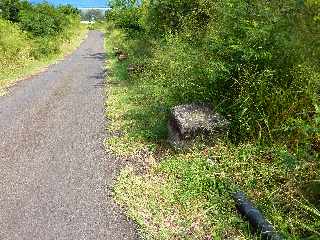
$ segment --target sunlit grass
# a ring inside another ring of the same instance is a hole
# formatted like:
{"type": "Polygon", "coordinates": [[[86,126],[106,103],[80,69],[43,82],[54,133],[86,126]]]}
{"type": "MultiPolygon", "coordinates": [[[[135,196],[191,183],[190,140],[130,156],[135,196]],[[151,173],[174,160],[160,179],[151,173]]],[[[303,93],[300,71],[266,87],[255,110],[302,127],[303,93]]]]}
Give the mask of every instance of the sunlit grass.
{"type": "MultiPolygon", "coordinates": [[[[61,41],[62,44],[59,47],[60,51],[56,54],[48,56],[44,56],[39,59],[36,59],[28,57],[24,58],[21,63],[17,63],[14,59],[9,62],[10,67],[0,68],[0,96],[7,94],[7,88],[13,85],[20,80],[38,73],[44,70],[47,66],[56,62],[63,59],[67,55],[71,53],[78,47],[85,37],[87,33],[87,27],[84,25],[80,25],[72,28],[67,31],[70,37],[68,41],[62,37],[57,39],[57,41],[61,41]]],[[[27,42],[29,40],[25,40],[27,44],[32,44],[27,42]]]]}
{"type": "MultiPolygon", "coordinates": [[[[166,145],[166,127],[169,110],[172,104],[166,94],[166,90],[152,85],[147,77],[166,78],[166,75],[157,76],[157,64],[163,64],[159,56],[151,56],[143,40],[127,38],[120,30],[109,27],[106,36],[106,46],[109,57],[108,66],[108,86],[107,115],[109,119],[108,128],[113,133],[106,141],[107,148],[117,154],[129,159],[128,166],[122,170],[114,190],[114,196],[117,202],[126,209],[127,214],[138,223],[147,239],[259,239],[259,237],[251,233],[247,222],[240,217],[231,196],[234,191],[244,191],[265,216],[286,239],[301,239],[301,237],[313,235],[313,239],[319,239],[320,220],[316,196],[319,196],[319,154],[303,146],[290,151],[286,145],[281,143],[269,144],[250,141],[235,144],[226,139],[209,144],[196,144],[188,150],[176,151],[166,145]],[[150,62],[155,65],[152,74],[140,74],[128,75],[127,70],[128,63],[150,62]],[[118,62],[113,54],[113,47],[119,47],[129,53],[129,61],[118,62]],[[136,161],[146,164],[143,169],[136,161]]],[[[161,54],[161,49],[155,50],[161,54]]]]}

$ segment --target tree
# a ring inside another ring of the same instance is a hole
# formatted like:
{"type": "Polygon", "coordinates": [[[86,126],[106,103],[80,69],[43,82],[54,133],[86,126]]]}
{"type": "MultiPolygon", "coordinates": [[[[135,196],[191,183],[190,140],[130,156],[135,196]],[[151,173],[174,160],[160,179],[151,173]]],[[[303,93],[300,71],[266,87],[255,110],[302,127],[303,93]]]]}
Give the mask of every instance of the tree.
{"type": "Polygon", "coordinates": [[[62,12],[58,11],[54,6],[47,3],[35,4],[31,9],[24,9],[20,11],[19,16],[19,23],[22,29],[31,33],[35,36],[52,36],[56,35],[62,31],[68,23],[68,19],[64,15],[62,12]]]}
{"type": "Polygon", "coordinates": [[[13,22],[17,22],[19,17],[19,13],[21,6],[21,2],[18,0],[1,0],[0,3],[0,16],[5,19],[13,22]]]}
{"type": "Polygon", "coordinates": [[[82,12],[81,17],[82,20],[87,21],[93,21],[100,20],[104,18],[103,12],[101,10],[95,9],[90,9],[85,12],[82,12]]]}
{"type": "Polygon", "coordinates": [[[58,10],[65,15],[80,15],[80,13],[81,13],[79,9],[76,8],[69,4],[65,5],[62,5],[58,7],[58,10]]]}
{"type": "Polygon", "coordinates": [[[109,7],[114,8],[112,9],[119,8],[117,9],[121,8],[119,9],[131,8],[138,5],[141,2],[137,0],[110,0],[109,3],[109,7]]]}

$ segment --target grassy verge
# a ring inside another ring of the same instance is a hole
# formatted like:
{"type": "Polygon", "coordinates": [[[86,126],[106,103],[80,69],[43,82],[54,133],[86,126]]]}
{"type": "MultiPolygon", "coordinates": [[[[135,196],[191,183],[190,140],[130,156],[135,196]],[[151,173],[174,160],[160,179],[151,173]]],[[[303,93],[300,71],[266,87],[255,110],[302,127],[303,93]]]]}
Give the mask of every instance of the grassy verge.
{"type": "Polygon", "coordinates": [[[145,64],[152,60],[153,54],[149,50],[152,44],[138,38],[129,38],[121,31],[110,26],[107,29],[106,47],[109,57],[109,80],[107,109],[110,122],[111,137],[106,142],[107,147],[115,153],[129,160],[128,166],[121,171],[114,192],[116,201],[125,208],[129,216],[140,225],[147,239],[259,239],[259,236],[252,235],[247,223],[238,215],[230,195],[233,191],[240,190],[246,192],[258,208],[262,210],[267,218],[286,239],[319,239],[320,235],[319,188],[319,154],[299,148],[289,152],[287,146],[279,144],[270,145],[251,143],[234,144],[225,139],[208,145],[199,143],[187,150],[175,151],[166,144],[166,128],[168,112],[173,103],[158,96],[166,96],[164,88],[155,87],[148,83],[148,79],[142,79],[140,73],[128,74],[127,69],[128,64],[145,64]],[[113,54],[113,47],[119,47],[129,53],[129,60],[120,63],[113,54]]]}
{"type": "Polygon", "coordinates": [[[11,68],[0,69],[0,96],[6,94],[6,89],[14,84],[18,81],[26,77],[37,73],[49,65],[54,63],[57,61],[63,59],[67,55],[73,52],[81,43],[85,37],[87,33],[87,26],[83,25],[79,25],[81,26],[74,27],[68,30],[68,35],[71,36],[67,39],[61,36],[54,40],[60,42],[61,42],[58,53],[52,54],[47,56],[43,56],[38,59],[31,58],[27,58],[20,64],[11,68]]]}

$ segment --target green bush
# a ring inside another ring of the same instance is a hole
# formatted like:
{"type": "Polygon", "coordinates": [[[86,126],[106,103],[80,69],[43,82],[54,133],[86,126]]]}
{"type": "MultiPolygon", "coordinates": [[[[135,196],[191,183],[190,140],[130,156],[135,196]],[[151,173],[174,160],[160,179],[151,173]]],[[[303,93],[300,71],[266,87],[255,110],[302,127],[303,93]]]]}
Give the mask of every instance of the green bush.
{"type": "MultiPolygon", "coordinates": [[[[30,42],[32,46],[32,50],[29,49],[30,56],[38,59],[42,57],[46,57],[59,52],[59,45],[61,45],[60,40],[67,41],[70,39],[70,33],[69,29],[72,29],[79,24],[80,16],[79,10],[69,5],[64,5],[56,7],[47,3],[35,4],[31,4],[27,1],[11,0],[5,0],[0,3],[1,17],[15,23],[20,26],[20,28],[23,33],[18,33],[25,37],[28,33],[30,42]]],[[[9,22],[8,24],[10,29],[12,28],[9,22]]],[[[14,34],[10,34],[8,35],[17,36],[14,34]]],[[[11,50],[16,49],[12,46],[11,50]]],[[[7,49],[11,49],[8,46],[7,49]]],[[[14,56],[13,52],[11,56],[14,56]]],[[[17,29],[16,25],[15,29],[17,29]]]]}
{"type": "Polygon", "coordinates": [[[20,0],[1,0],[0,3],[0,17],[13,22],[17,22],[18,21],[20,8],[22,7],[22,4],[20,0]]]}
{"type": "Polygon", "coordinates": [[[65,5],[62,5],[57,8],[57,10],[61,13],[66,16],[77,16],[77,15],[79,16],[81,12],[80,10],[76,8],[69,4],[65,5]]]}
{"type": "MultiPolygon", "coordinates": [[[[123,171],[116,189],[117,200],[128,207],[128,213],[155,239],[185,238],[207,238],[224,239],[233,234],[251,239],[260,239],[251,236],[244,222],[239,222],[230,193],[238,189],[245,191],[266,216],[287,239],[318,239],[320,222],[319,205],[320,96],[320,26],[320,5],[318,0],[254,1],[239,0],[153,1],[143,1],[137,20],[141,27],[138,32],[116,24],[123,29],[113,31],[108,42],[128,52],[129,60],[120,63],[112,62],[111,88],[109,106],[112,110],[113,130],[124,132],[123,136],[113,138],[108,143],[116,152],[137,154],[142,149],[148,149],[164,160],[149,169],[150,158],[146,157],[147,173],[143,174],[123,171]],[[231,121],[231,131],[227,139],[208,144],[200,143],[193,148],[177,152],[168,150],[164,142],[166,125],[170,107],[179,104],[199,101],[212,103],[216,109],[231,121]],[[197,222],[194,209],[204,217],[196,231],[190,231],[191,223],[197,222]],[[127,75],[128,64],[138,64],[143,69],[127,75]],[[177,213],[172,218],[172,209],[180,209],[177,213]]],[[[125,19],[129,10],[126,5],[115,9],[110,13],[125,19]]]]}
{"type": "Polygon", "coordinates": [[[113,22],[117,27],[125,29],[128,33],[131,33],[135,31],[142,31],[141,20],[140,21],[141,15],[141,8],[140,8],[137,0],[126,1],[118,0],[114,0],[109,2],[109,4],[112,9],[111,11],[106,12],[106,19],[113,22]]]}
{"type": "MultiPolygon", "coordinates": [[[[307,137],[299,142],[308,142],[313,133],[318,130],[319,126],[314,120],[319,114],[316,110],[319,105],[319,93],[320,89],[319,74],[320,45],[316,37],[320,32],[318,11],[320,7],[316,2],[306,0],[304,4],[299,4],[295,1],[287,1],[278,3],[259,1],[252,2],[231,0],[227,2],[213,1],[206,5],[203,1],[184,1],[147,1],[141,8],[140,23],[146,31],[144,36],[154,36],[148,40],[153,42],[152,57],[147,63],[146,70],[136,78],[145,81],[149,87],[153,84],[153,89],[162,88],[171,102],[177,104],[182,102],[205,101],[213,103],[220,112],[231,117],[233,139],[244,139],[248,137],[261,140],[265,139],[272,140],[279,137],[295,141],[296,129],[290,132],[288,128],[293,119],[304,121],[304,129],[310,129],[305,133],[307,137]]],[[[131,11],[121,8],[114,11],[124,19],[129,19],[126,14],[131,11]],[[121,15],[121,10],[127,13],[121,15]]]]}
{"type": "MultiPolygon", "coordinates": [[[[75,35],[79,27],[80,21],[79,11],[70,5],[55,7],[47,3],[35,4],[31,4],[27,1],[11,0],[2,0],[0,4],[0,76],[1,80],[6,78],[14,73],[18,73],[36,59],[49,58],[53,55],[59,53],[64,44],[70,41],[71,37],[75,35]]],[[[5,80],[3,84],[1,81],[0,85],[6,84],[5,80]]]]}
{"type": "Polygon", "coordinates": [[[141,30],[140,19],[139,17],[140,13],[140,9],[136,8],[131,8],[127,10],[122,9],[118,9],[114,11],[107,13],[107,19],[112,20],[114,20],[113,21],[117,27],[125,29],[129,32],[130,31],[137,31],[141,30]]]}
{"type": "Polygon", "coordinates": [[[148,0],[150,1],[145,1],[141,8],[143,13],[140,20],[143,26],[147,33],[153,35],[171,33],[178,33],[184,30],[188,30],[193,32],[193,33],[200,29],[204,30],[206,27],[211,17],[210,14],[212,14],[208,11],[211,7],[212,3],[208,3],[205,1],[201,1],[186,0],[176,1],[164,0],[156,1],[148,0]]]}
{"type": "Polygon", "coordinates": [[[272,137],[273,133],[279,133],[281,128],[286,128],[286,121],[291,118],[305,120],[307,124],[313,124],[315,109],[318,104],[318,96],[320,87],[318,79],[319,75],[318,56],[312,56],[306,46],[313,46],[315,54],[319,52],[319,44],[315,44],[314,33],[320,33],[320,29],[316,28],[317,22],[313,20],[315,16],[311,10],[319,6],[307,2],[303,5],[299,5],[294,1],[288,1],[281,3],[264,3],[257,0],[255,4],[238,1],[230,1],[231,5],[225,4],[216,6],[217,17],[212,23],[212,29],[205,38],[209,56],[208,62],[220,62],[224,69],[220,71],[216,69],[208,68],[213,72],[207,77],[212,80],[213,100],[220,105],[224,112],[233,115],[234,133],[252,137],[261,135],[272,137]],[[306,28],[306,21],[310,27],[306,28]]]}
{"type": "Polygon", "coordinates": [[[63,29],[67,26],[67,22],[62,13],[58,11],[52,6],[46,3],[42,4],[38,4],[33,7],[34,8],[21,10],[19,14],[19,21],[22,29],[29,32],[35,36],[43,36],[41,37],[49,36],[53,36],[61,33],[63,29]]]}
{"type": "Polygon", "coordinates": [[[34,36],[39,37],[52,36],[57,35],[69,26],[72,19],[79,17],[80,11],[70,5],[64,5],[56,7],[47,3],[31,4],[27,1],[15,0],[4,0],[0,2],[0,17],[1,17],[12,22],[19,23],[21,27],[24,31],[30,32],[34,36]]]}
{"type": "Polygon", "coordinates": [[[43,38],[39,38],[35,39],[34,43],[34,47],[32,51],[32,55],[35,59],[39,59],[43,57],[50,56],[59,52],[60,51],[59,42],[55,39],[45,37],[43,38]]]}
{"type": "Polygon", "coordinates": [[[32,58],[31,54],[32,44],[29,40],[26,33],[22,32],[17,25],[10,22],[6,20],[0,19],[0,53],[1,51],[0,58],[0,72],[5,71],[10,71],[14,69],[27,63],[32,58]]]}

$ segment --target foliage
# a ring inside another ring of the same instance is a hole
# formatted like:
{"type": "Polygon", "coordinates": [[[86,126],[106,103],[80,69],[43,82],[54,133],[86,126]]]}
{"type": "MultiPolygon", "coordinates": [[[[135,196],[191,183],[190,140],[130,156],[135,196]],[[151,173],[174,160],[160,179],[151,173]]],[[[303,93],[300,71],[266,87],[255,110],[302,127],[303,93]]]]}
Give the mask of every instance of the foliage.
{"type": "Polygon", "coordinates": [[[88,9],[90,10],[82,11],[81,14],[81,20],[86,21],[98,21],[103,19],[104,17],[103,12],[101,10],[95,9],[88,9]]]}
{"type": "Polygon", "coordinates": [[[138,6],[139,1],[137,0],[110,0],[109,2],[108,0],[109,7],[113,9],[113,10],[120,9],[128,9],[138,6]]]}
{"type": "Polygon", "coordinates": [[[189,28],[195,32],[197,28],[205,29],[209,21],[212,16],[210,10],[212,3],[207,5],[207,1],[200,1],[186,0],[176,1],[164,0],[158,1],[148,0],[150,1],[145,1],[142,7],[143,14],[141,17],[141,21],[145,29],[148,33],[153,35],[156,34],[177,33],[189,28]]]}
{"type": "Polygon", "coordinates": [[[22,4],[20,0],[1,0],[0,3],[0,17],[13,22],[17,22],[19,17],[18,18],[20,8],[22,7],[22,4]]]}
{"type": "Polygon", "coordinates": [[[62,5],[58,7],[58,11],[65,15],[66,16],[73,16],[80,15],[81,11],[78,9],[69,4],[65,4],[67,5],[62,5]]]}
{"type": "MultiPolygon", "coordinates": [[[[46,3],[42,3],[36,5],[29,9],[24,9],[20,11],[19,16],[19,21],[22,29],[31,33],[35,36],[43,36],[41,37],[49,36],[53,36],[58,34],[62,32],[69,24],[69,20],[66,14],[71,12],[65,8],[56,9],[55,7],[46,3]]],[[[72,13],[71,17],[74,14],[72,13]]]]}
{"type": "Polygon", "coordinates": [[[284,239],[300,239],[304,237],[315,239],[319,238],[320,217],[319,212],[315,207],[315,202],[310,202],[310,196],[304,192],[305,186],[313,182],[314,177],[319,174],[319,163],[312,161],[303,164],[297,169],[298,162],[307,156],[296,154],[288,154],[284,148],[275,147],[271,149],[260,146],[248,144],[237,146],[226,144],[219,142],[215,146],[195,148],[191,151],[172,155],[163,159],[161,163],[154,163],[147,174],[140,176],[130,167],[122,171],[115,189],[116,200],[128,206],[128,214],[141,225],[147,233],[147,239],[260,239],[251,235],[250,230],[247,225],[234,210],[234,204],[230,193],[239,190],[247,192],[248,196],[267,218],[284,237],[284,239]]]}
{"type": "Polygon", "coordinates": [[[13,69],[24,64],[30,60],[31,56],[32,43],[28,39],[27,34],[23,32],[19,29],[18,25],[10,23],[9,21],[3,20],[0,17],[0,53],[1,51],[0,60],[0,72],[5,71],[3,70],[13,69]]]}
{"type": "Polygon", "coordinates": [[[55,7],[47,3],[32,4],[27,1],[15,0],[2,0],[0,3],[0,16],[4,19],[8,20],[12,22],[19,23],[22,29],[29,32],[35,36],[39,36],[43,37],[56,35],[60,33],[69,26],[70,22],[75,18],[79,17],[79,10],[75,8],[70,5],[66,5],[55,7]]]}
{"type": "Polygon", "coordinates": [[[114,19],[117,26],[127,30],[131,36],[132,30],[137,29],[147,36],[155,36],[149,40],[158,42],[153,50],[154,60],[147,63],[146,71],[140,75],[139,79],[154,79],[153,84],[158,87],[166,85],[171,98],[177,102],[206,101],[214,103],[221,112],[232,117],[232,131],[234,139],[261,138],[270,140],[283,136],[290,137],[296,133],[284,133],[289,121],[293,119],[302,119],[310,129],[318,129],[313,120],[317,115],[316,108],[319,104],[319,98],[320,84],[318,80],[319,74],[320,45],[317,37],[320,33],[318,14],[319,4],[307,0],[304,5],[300,5],[293,1],[286,1],[279,3],[257,1],[250,3],[246,1],[230,1],[226,4],[218,1],[185,1],[146,1],[141,8],[134,7],[127,9],[119,8],[109,13],[110,19],[114,19]],[[138,25],[133,26],[125,24],[127,20],[138,25]],[[135,14],[135,20],[131,20],[133,10],[135,14]],[[157,33],[165,37],[156,37],[157,33]]]}
{"type": "Polygon", "coordinates": [[[67,46],[74,44],[75,40],[83,36],[82,32],[79,36],[75,36],[84,30],[80,26],[79,11],[70,5],[55,7],[47,3],[37,4],[31,4],[27,1],[2,0],[0,4],[0,49],[1,53],[0,58],[0,90],[9,85],[12,81],[23,73],[40,63],[46,62],[47,60],[56,56],[62,51],[65,52],[67,46]]]}
{"type": "Polygon", "coordinates": [[[119,27],[127,30],[128,31],[140,31],[141,29],[140,17],[141,13],[141,9],[138,7],[139,5],[137,0],[116,0],[114,1],[110,1],[110,3],[109,3],[112,8],[112,10],[106,12],[106,19],[110,21],[111,20],[119,27]]]}
{"type": "MultiPolygon", "coordinates": [[[[256,204],[288,239],[319,239],[319,183],[320,81],[319,57],[320,52],[319,1],[310,0],[302,1],[289,0],[285,1],[206,0],[156,1],[149,0],[138,6],[129,7],[125,4],[117,7],[106,15],[115,25],[117,34],[111,36],[108,43],[129,53],[129,59],[123,63],[112,62],[112,82],[110,94],[110,109],[117,111],[108,115],[114,120],[112,131],[124,131],[107,141],[117,153],[130,152],[138,155],[140,151],[152,150],[153,154],[169,154],[165,161],[148,169],[147,173],[141,175],[124,169],[115,192],[118,201],[127,206],[129,214],[148,232],[160,239],[182,239],[190,226],[186,222],[199,219],[191,214],[191,220],[186,212],[193,213],[195,209],[206,216],[194,238],[209,238],[225,239],[223,226],[236,226],[239,220],[231,205],[230,192],[240,188],[249,194],[256,204]],[[222,114],[232,122],[229,138],[225,143],[214,143],[208,146],[175,153],[168,149],[164,142],[166,134],[165,128],[170,107],[175,105],[194,101],[209,102],[222,114]],[[141,64],[144,70],[128,74],[126,70],[128,64],[141,64]],[[131,18],[130,11],[136,11],[135,21],[138,27],[122,24],[131,18]],[[179,209],[172,222],[169,218],[171,209],[179,209]],[[189,201],[195,202],[203,209],[183,204],[189,201]],[[177,231],[162,232],[167,228],[173,227],[177,231]],[[221,206],[217,199],[226,204],[221,206]],[[144,208],[139,208],[138,204],[143,204],[144,208]],[[164,196],[172,200],[167,202],[164,196]],[[213,213],[205,209],[214,209],[213,213]]],[[[238,231],[237,237],[253,238],[242,223],[231,230],[231,234],[238,231]]]]}

